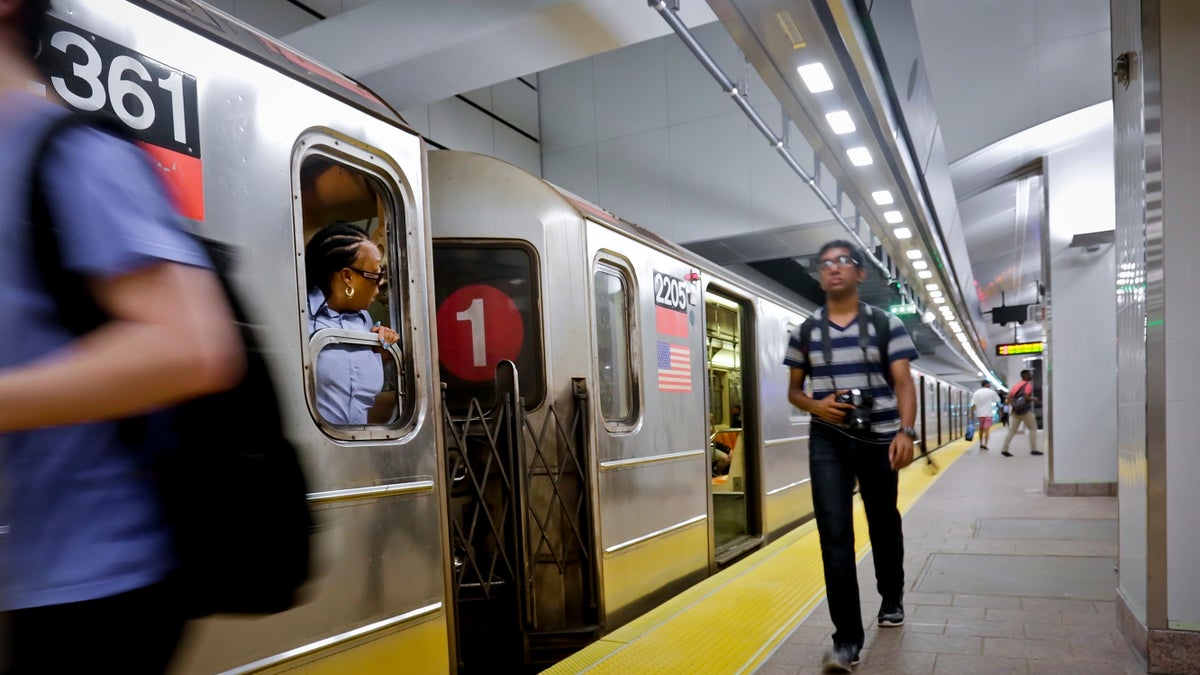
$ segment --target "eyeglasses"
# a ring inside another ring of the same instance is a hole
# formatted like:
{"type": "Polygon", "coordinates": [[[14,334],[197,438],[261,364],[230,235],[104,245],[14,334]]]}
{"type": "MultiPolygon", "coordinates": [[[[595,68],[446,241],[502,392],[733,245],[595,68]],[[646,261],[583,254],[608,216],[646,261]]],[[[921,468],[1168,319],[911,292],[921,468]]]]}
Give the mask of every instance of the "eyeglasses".
{"type": "Polygon", "coordinates": [[[386,280],[386,274],[384,271],[376,272],[372,272],[353,267],[347,267],[349,269],[365,278],[366,280],[374,281],[377,286],[383,284],[386,280]]]}
{"type": "Polygon", "coordinates": [[[840,255],[835,258],[825,259],[821,259],[818,263],[819,270],[828,270],[838,266],[846,267],[851,266],[857,267],[860,263],[849,255],[840,255]]]}

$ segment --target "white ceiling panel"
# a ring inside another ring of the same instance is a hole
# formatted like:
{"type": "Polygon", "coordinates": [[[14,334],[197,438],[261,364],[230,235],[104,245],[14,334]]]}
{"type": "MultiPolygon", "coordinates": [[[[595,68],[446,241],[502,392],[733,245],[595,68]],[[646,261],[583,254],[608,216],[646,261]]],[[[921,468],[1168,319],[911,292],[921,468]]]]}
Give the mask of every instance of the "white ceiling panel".
{"type": "Polygon", "coordinates": [[[1035,3],[1037,40],[1041,44],[1094,32],[1109,32],[1111,24],[1109,0],[1054,0],[1035,3]]]}

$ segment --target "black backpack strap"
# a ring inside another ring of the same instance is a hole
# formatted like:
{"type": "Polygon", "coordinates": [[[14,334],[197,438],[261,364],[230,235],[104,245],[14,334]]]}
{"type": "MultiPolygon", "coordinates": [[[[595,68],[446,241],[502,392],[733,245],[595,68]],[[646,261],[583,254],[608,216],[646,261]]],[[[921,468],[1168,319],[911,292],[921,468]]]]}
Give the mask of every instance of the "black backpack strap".
{"type": "Polygon", "coordinates": [[[889,354],[890,330],[890,316],[881,309],[868,305],[876,338],[880,361],[884,376],[889,386],[894,388],[893,378],[890,369],[889,354]]]}
{"type": "Polygon", "coordinates": [[[29,212],[33,252],[36,266],[44,285],[55,301],[57,316],[60,322],[78,336],[106,322],[107,316],[93,300],[81,276],[69,272],[63,268],[59,238],[59,228],[55,223],[48,204],[44,164],[51,145],[65,130],[77,126],[89,126],[105,130],[122,137],[128,137],[124,127],[115,117],[100,114],[71,111],[59,116],[43,129],[30,158],[30,202],[29,212]]]}
{"type": "Polygon", "coordinates": [[[800,348],[804,358],[805,372],[810,378],[812,375],[812,365],[810,357],[810,349],[812,333],[817,322],[814,317],[808,317],[801,325],[798,332],[800,343],[800,348]]]}

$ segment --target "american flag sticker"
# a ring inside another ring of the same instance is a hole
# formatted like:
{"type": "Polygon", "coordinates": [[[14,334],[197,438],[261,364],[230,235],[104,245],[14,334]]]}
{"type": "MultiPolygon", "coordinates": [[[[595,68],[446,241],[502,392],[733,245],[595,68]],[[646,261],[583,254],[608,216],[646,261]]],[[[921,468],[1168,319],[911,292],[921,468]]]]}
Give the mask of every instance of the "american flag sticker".
{"type": "Polygon", "coordinates": [[[679,345],[662,342],[657,342],[657,363],[659,386],[659,391],[682,392],[692,392],[690,361],[690,348],[684,345],[679,345]]]}

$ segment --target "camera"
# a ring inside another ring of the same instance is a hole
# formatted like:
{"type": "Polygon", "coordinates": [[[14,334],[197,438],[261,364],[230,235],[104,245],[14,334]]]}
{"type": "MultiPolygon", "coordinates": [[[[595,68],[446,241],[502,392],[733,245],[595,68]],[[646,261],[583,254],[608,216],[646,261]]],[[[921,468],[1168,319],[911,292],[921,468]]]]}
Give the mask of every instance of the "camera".
{"type": "Polygon", "coordinates": [[[871,427],[870,411],[874,402],[872,396],[864,393],[859,389],[851,389],[836,396],[836,401],[854,406],[852,410],[846,410],[844,422],[850,429],[858,431],[869,431],[871,427]]]}

